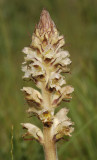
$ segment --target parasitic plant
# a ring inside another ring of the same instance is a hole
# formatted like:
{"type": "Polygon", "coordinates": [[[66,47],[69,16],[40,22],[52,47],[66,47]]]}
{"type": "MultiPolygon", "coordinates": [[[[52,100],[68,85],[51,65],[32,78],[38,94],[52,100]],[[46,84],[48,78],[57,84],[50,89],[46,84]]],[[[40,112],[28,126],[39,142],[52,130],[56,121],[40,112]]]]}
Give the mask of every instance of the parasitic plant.
{"type": "Polygon", "coordinates": [[[33,88],[29,87],[23,87],[22,91],[24,92],[26,101],[27,101],[29,107],[27,111],[30,115],[34,114],[35,115],[42,121],[43,125],[43,131],[37,127],[37,126],[30,123],[21,123],[21,124],[27,131],[23,136],[23,137],[27,136],[31,136],[36,140],[43,146],[45,154],[45,159],[48,160],[56,160],[58,159],[56,149],[56,142],[63,138],[64,135],[69,136],[71,136],[72,131],[73,133],[74,128],[72,127],[73,123],[67,116],[69,110],[66,108],[64,108],[60,109],[55,115],[55,110],[63,100],[64,102],[70,101],[71,97],[71,94],[74,90],[72,86],[66,85],[66,81],[64,75],[63,77],[62,73],[69,73],[70,69],[68,67],[71,63],[71,61],[69,57],[70,56],[68,51],[64,51],[62,48],[65,44],[63,36],[60,36],[58,31],[48,12],[44,9],[43,8],[38,25],[36,25],[35,30],[32,36],[32,41],[29,47],[25,47],[22,52],[26,54],[25,55],[24,61],[22,65],[22,70],[24,73],[23,79],[27,80],[28,79],[35,82],[35,84],[39,89],[39,91],[33,88]]]}

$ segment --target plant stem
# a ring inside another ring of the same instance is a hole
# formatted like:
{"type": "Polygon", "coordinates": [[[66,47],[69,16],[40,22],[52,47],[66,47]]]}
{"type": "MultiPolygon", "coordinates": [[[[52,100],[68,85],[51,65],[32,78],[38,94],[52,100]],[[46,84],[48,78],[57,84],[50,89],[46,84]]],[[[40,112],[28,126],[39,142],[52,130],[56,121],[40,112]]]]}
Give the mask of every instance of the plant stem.
{"type": "MultiPolygon", "coordinates": [[[[43,144],[45,156],[45,160],[58,160],[57,155],[56,149],[56,145],[54,140],[51,134],[51,132],[52,126],[48,126],[48,127],[44,125],[43,130],[44,140],[44,144],[43,144]]],[[[48,108],[49,110],[51,107],[51,93],[49,93],[46,89],[45,85],[43,83],[42,86],[42,93],[44,106],[48,108]]]]}
{"type": "Polygon", "coordinates": [[[52,140],[51,131],[51,127],[45,127],[45,125],[43,130],[44,136],[44,145],[42,146],[44,146],[45,160],[58,160],[57,155],[56,149],[56,145],[53,139],[52,140]]]}

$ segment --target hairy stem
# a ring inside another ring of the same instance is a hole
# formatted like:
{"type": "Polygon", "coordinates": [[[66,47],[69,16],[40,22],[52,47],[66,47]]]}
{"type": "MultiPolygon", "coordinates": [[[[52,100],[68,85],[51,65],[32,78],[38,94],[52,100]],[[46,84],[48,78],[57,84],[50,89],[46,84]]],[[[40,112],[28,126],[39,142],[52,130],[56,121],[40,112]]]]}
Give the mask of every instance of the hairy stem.
{"type": "Polygon", "coordinates": [[[43,130],[44,136],[44,146],[45,160],[58,160],[57,155],[56,149],[56,145],[53,139],[52,140],[51,131],[51,127],[45,127],[45,125],[43,130]]]}
{"type": "Polygon", "coordinates": [[[50,108],[51,106],[51,93],[48,92],[45,87],[45,84],[42,84],[42,89],[41,87],[43,100],[43,106],[44,104],[45,108],[50,108]]]}
{"type": "MultiPolygon", "coordinates": [[[[56,149],[56,145],[53,138],[52,137],[51,132],[52,126],[48,126],[48,127],[44,125],[43,129],[44,139],[44,144],[43,144],[45,156],[45,160],[58,160],[57,157],[56,149]]],[[[42,87],[42,93],[44,106],[48,108],[49,110],[51,107],[51,93],[48,92],[45,87],[45,84],[43,84],[42,87]]]]}

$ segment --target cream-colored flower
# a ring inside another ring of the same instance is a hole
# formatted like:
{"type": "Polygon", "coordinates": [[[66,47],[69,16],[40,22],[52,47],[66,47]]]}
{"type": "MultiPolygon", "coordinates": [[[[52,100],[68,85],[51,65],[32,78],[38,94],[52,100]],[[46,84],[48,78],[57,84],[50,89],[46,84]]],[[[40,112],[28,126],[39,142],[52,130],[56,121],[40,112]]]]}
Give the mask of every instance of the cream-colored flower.
{"type": "Polygon", "coordinates": [[[37,108],[30,107],[27,111],[30,115],[34,114],[35,115],[41,120],[44,125],[48,126],[52,124],[53,122],[54,115],[54,111],[52,109],[46,110],[48,109],[43,108],[40,110],[35,109],[37,108]]]}
{"type": "Polygon", "coordinates": [[[67,116],[67,114],[69,110],[66,108],[62,108],[55,116],[53,123],[53,129],[54,133],[53,133],[56,139],[57,140],[61,138],[65,135],[71,136],[71,134],[73,131],[73,127],[71,126],[75,123],[71,122],[71,121],[67,116]]]}
{"type": "Polygon", "coordinates": [[[41,130],[36,126],[32,124],[28,123],[22,123],[20,124],[24,127],[23,128],[27,129],[27,133],[23,136],[32,136],[37,140],[40,142],[43,141],[43,134],[41,130]]]}
{"type": "Polygon", "coordinates": [[[60,52],[56,53],[51,62],[53,65],[58,65],[58,64],[62,66],[66,66],[70,64],[71,62],[71,61],[68,57],[70,56],[68,51],[58,51],[60,52]]]}
{"type": "Polygon", "coordinates": [[[61,89],[62,85],[66,84],[65,78],[61,75],[59,73],[51,72],[51,74],[47,85],[49,90],[49,88],[56,89],[57,91],[61,89]]]}
{"type": "Polygon", "coordinates": [[[25,61],[26,62],[30,62],[28,61],[32,62],[30,61],[34,62],[37,61],[42,62],[42,58],[40,57],[39,56],[36,51],[35,52],[32,48],[28,47],[23,47],[25,48],[21,51],[26,54],[25,61]]]}
{"type": "Polygon", "coordinates": [[[36,90],[30,87],[23,87],[22,91],[25,93],[26,99],[30,107],[33,107],[41,109],[42,105],[42,100],[43,102],[42,97],[42,96],[39,91],[36,90]]]}
{"type": "Polygon", "coordinates": [[[25,72],[25,76],[24,74],[23,78],[27,78],[31,79],[36,78],[39,76],[43,75],[44,77],[45,71],[45,70],[42,64],[38,61],[35,61],[37,62],[27,64],[27,65],[22,66],[22,71],[25,72]]]}
{"type": "Polygon", "coordinates": [[[62,99],[71,99],[72,97],[71,98],[71,93],[74,92],[74,88],[71,86],[66,86],[61,88],[62,99]]]}
{"type": "Polygon", "coordinates": [[[72,98],[71,95],[71,94],[74,90],[74,88],[70,86],[64,86],[66,87],[62,87],[59,91],[55,91],[53,95],[52,96],[52,104],[55,108],[62,100],[70,100],[72,98]]]}

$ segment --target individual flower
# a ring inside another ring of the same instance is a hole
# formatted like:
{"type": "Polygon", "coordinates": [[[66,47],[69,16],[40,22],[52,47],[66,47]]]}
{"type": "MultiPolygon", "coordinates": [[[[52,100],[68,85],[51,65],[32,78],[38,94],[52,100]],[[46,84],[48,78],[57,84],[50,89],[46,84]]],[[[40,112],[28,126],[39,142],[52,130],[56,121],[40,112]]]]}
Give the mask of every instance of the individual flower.
{"type": "Polygon", "coordinates": [[[71,97],[72,99],[71,94],[74,90],[74,88],[70,86],[64,86],[66,87],[62,87],[59,91],[55,91],[53,95],[52,96],[52,105],[55,107],[59,105],[59,104],[62,100],[66,101],[67,99],[67,101],[71,99],[71,97]]]}
{"type": "Polygon", "coordinates": [[[67,116],[67,114],[69,110],[66,108],[62,108],[55,116],[53,124],[52,131],[53,132],[52,135],[53,133],[55,140],[56,138],[56,141],[61,138],[63,137],[63,135],[71,136],[72,131],[73,133],[74,128],[71,126],[75,123],[71,122],[71,121],[67,116]]]}
{"type": "Polygon", "coordinates": [[[30,87],[23,87],[22,91],[25,93],[25,99],[26,99],[28,104],[29,104],[30,107],[41,108],[42,108],[42,103],[43,99],[42,101],[42,96],[39,91],[36,90],[30,87]]]}
{"type": "Polygon", "coordinates": [[[43,143],[43,134],[41,130],[39,128],[32,124],[28,123],[21,123],[21,124],[25,130],[26,128],[27,130],[27,132],[24,136],[23,134],[23,137],[27,136],[31,136],[36,140],[37,140],[41,143],[43,143]]]}
{"type": "Polygon", "coordinates": [[[48,84],[47,85],[48,89],[54,89],[58,91],[59,90],[60,90],[63,85],[66,84],[65,78],[60,74],[55,72],[51,72],[50,77],[48,81],[48,84]]]}

